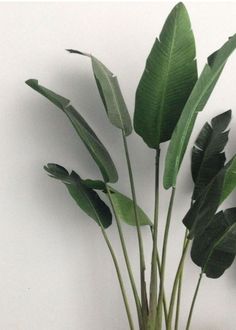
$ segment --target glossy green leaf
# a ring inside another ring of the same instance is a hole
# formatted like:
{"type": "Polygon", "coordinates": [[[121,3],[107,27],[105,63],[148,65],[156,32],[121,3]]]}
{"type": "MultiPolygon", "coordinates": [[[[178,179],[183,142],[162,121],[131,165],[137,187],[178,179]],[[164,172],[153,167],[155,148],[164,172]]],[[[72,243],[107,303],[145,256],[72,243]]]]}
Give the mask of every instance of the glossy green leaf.
{"type": "Polygon", "coordinates": [[[182,3],[178,3],[173,9],[169,15],[165,23],[159,38],[155,42],[147,60],[145,69],[138,86],[136,94],[134,121],[134,126],[135,130],[144,140],[149,147],[157,149],[160,143],[169,140],[191,91],[197,79],[197,67],[195,57],[195,43],[188,14],[186,9],[182,3]]]}
{"type": "Polygon", "coordinates": [[[189,233],[189,238],[193,238],[195,236],[201,235],[212,220],[220,204],[226,199],[236,186],[236,156],[234,156],[218,173],[211,181],[204,190],[191,207],[185,216],[183,222],[190,232],[189,233]]]}
{"type": "MultiPolygon", "coordinates": [[[[119,218],[129,225],[136,226],[136,222],[135,217],[133,200],[114,189],[114,188],[110,187],[112,201],[115,208],[117,214],[119,218]]],[[[152,223],[148,217],[144,212],[138,205],[137,207],[138,217],[140,226],[146,226],[144,225],[152,226],[152,223]]]]}
{"type": "Polygon", "coordinates": [[[67,99],[38,84],[38,81],[34,79],[26,80],[26,84],[31,87],[49,100],[64,112],[67,116],[71,122],[75,129],[77,133],[85,145],[98,166],[106,182],[116,182],[118,179],[118,175],[116,169],[112,160],[108,152],[104,146],[91,128],[79,113],[75,109],[71,104],[70,106],[70,101],[67,99]]]}
{"type": "Polygon", "coordinates": [[[50,177],[52,177],[59,180],[64,183],[68,190],[71,196],[82,210],[90,217],[96,221],[99,226],[101,225],[105,228],[109,227],[112,222],[112,215],[109,208],[100,198],[96,192],[92,189],[87,187],[84,183],[80,176],[73,171],[69,174],[67,170],[61,166],[54,164],[48,164],[43,168],[49,173],[50,177]]]}
{"type": "Polygon", "coordinates": [[[194,239],[191,251],[191,256],[194,263],[198,265],[207,276],[211,278],[217,278],[221,276],[227,268],[229,268],[234,260],[236,252],[236,208],[230,208],[225,211],[221,211],[215,215],[209,226],[205,230],[202,235],[199,236],[194,239]]]}
{"type": "Polygon", "coordinates": [[[113,125],[120,129],[122,129],[125,135],[131,134],[132,130],[132,125],[129,113],[120,89],[120,87],[116,76],[101,62],[95,57],[89,54],[80,52],[76,50],[68,49],[69,53],[74,53],[90,57],[91,59],[93,71],[97,86],[102,100],[107,114],[109,119],[113,125]]]}
{"type": "Polygon", "coordinates": [[[224,151],[222,152],[228,140],[228,135],[229,131],[225,131],[231,119],[231,109],[213,118],[210,125],[208,122],[203,127],[195,142],[195,145],[192,150],[192,158],[191,167],[193,180],[195,184],[193,194],[193,200],[196,200],[197,198],[211,180],[220,170],[224,165],[226,160],[224,151]]]}
{"type": "Polygon", "coordinates": [[[190,95],[185,105],[182,113],[171,138],[166,157],[164,179],[164,187],[167,189],[175,186],[178,172],[189,141],[198,112],[202,111],[210,96],[226,63],[227,60],[236,47],[236,35],[234,35],[217,51],[212,54],[208,59],[208,62],[205,66],[190,95]]]}

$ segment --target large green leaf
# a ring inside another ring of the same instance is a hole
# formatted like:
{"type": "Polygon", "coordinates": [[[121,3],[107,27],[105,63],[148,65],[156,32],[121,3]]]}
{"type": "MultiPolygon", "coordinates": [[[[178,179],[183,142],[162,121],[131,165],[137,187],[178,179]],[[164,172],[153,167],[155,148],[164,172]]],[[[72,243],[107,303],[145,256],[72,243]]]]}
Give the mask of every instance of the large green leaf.
{"type": "Polygon", "coordinates": [[[205,230],[202,235],[199,236],[194,239],[191,251],[191,255],[192,259],[198,266],[202,268],[202,272],[206,273],[207,276],[213,278],[217,278],[221,276],[227,268],[231,265],[234,260],[236,252],[236,208],[232,208],[225,211],[221,211],[215,215],[209,226],[205,230]]]}
{"type": "Polygon", "coordinates": [[[234,156],[218,173],[211,181],[196,200],[187,213],[184,218],[183,222],[190,232],[189,234],[189,238],[193,238],[194,236],[198,236],[202,234],[207,226],[210,224],[219,206],[228,196],[233,190],[236,186],[236,156],[234,156]]]}
{"type": "Polygon", "coordinates": [[[211,121],[211,125],[208,123],[205,124],[199,134],[195,142],[195,145],[192,150],[192,160],[191,167],[193,180],[195,184],[192,199],[196,200],[198,196],[200,196],[201,192],[224,165],[226,159],[223,150],[228,140],[228,135],[229,131],[225,131],[231,119],[231,109],[215,117],[211,121]]]}
{"type": "Polygon", "coordinates": [[[97,58],[90,54],[85,53],[72,49],[68,49],[69,53],[74,53],[90,57],[91,59],[93,71],[96,83],[102,100],[109,119],[113,125],[120,129],[122,129],[125,135],[131,134],[132,130],[132,125],[129,113],[122,95],[118,81],[116,76],[101,62],[97,58]]]}
{"type": "Polygon", "coordinates": [[[69,174],[67,170],[63,167],[59,165],[55,164],[48,164],[43,168],[49,173],[50,177],[52,177],[59,180],[64,183],[68,190],[71,196],[82,210],[90,217],[96,221],[99,226],[106,228],[110,226],[112,222],[112,215],[109,208],[100,198],[96,192],[92,189],[87,187],[84,183],[80,176],[73,171],[69,174]]]}
{"type": "Polygon", "coordinates": [[[145,69],[138,86],[136,94],[134,121],[134,126],[135,130],[144,140],[149,147],[157,149],[160,143],[169,140],[191,91],[197,79],[197,67],[195,57],[195,43],[188,14],[186,9],[182,3],[178,3],[173,9],[169,15],[165,23],[159,38],[155,42],[147,60],[145,69]]]}
{"type": "MultiPolygon", "coordinates": [[[[136,221],[135,217],[133,200],[109,186],[109,188],[111,195],[112,201],[118,216],[121,220],[130,225],[135,226],[136,226],[136,221]]],[[[98,190],[102,190],[105,193],[107,193],[107,188],[103,181],[86,179],[87,180],[83,180],[83,182],[87,187],[98,190]]],[[[148,217],[142,209],[138,206],[137,207],[138,217],[140,226],[146,226],[144,225],[152,226],[152,223],[148,217]]]]}
{"type": "Polygon", "coordinates": [[[118,179],[118,175],[116,169],[112,160],[108,152],[104,146],[91,128],[79,113],[75,109],[71,104],[70,106],[70,101],[67,99],[38,84],[38,81],[34,79],[26,80],[26,84],[31,87],[49,100],[59,108],[66,114],[69,119],[83,142],[89,151],[91,155],[97,164],[106,182],[116,182],[118,179]]]}
{"type": "Polygon", "coordinates": [[[167,189],[175,186],[178,172],[194,125],[198,112],[202,111],[210,96],[225,65],[228,58],[236,47],[236,35],[234,35],[217,51],[212,54],[208,59],[208,62],[205,66],[190,95],[186,103],[176,127],[171,138],[166,157],[164,179],[164,187],[167,189]]]}

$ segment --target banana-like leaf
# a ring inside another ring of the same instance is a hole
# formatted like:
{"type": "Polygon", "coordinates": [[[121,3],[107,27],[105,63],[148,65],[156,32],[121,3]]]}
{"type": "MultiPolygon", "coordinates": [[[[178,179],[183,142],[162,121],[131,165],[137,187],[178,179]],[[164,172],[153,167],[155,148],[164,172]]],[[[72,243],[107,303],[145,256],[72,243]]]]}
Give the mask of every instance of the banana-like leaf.
{"type": "Polygon", "coordinates": [[[179,117],[197,79],[197,67],[195,57],[195,43],[190,21],[186,8],[181,2],[173,8],[165,23],[159,38],[155,42],[147,59],[146,66],[138,86],[136,94],[134,121],[134,129],[143,139],[150,148],[158,148],[159,144],[170,139],[179,117]]]}
{"type": "Polygon", "coordinates": [[[208,62],[205,66],[190,95],[185,105],[182,113],[171,138],[166,157],[164,177],[164,187],[167,189],[171,187],[175,187],[178,172],[189,141],[198,112],[202,111],[210,96],[226,63],[228,58],[236,47],[236,34],[232,37],[230,37],[228,41],[218,50],[208,57],[208,62]]]}
{"type": "Polygon", "coordinates": [[[228,140],[228,135],[229,131],[225,131],[231,119],[231,109],[215,117],[211,121],[211,125],[208,123],[205,124],[200,132],[195,142],[195,145],[192,150],[192,160],[191,167],[193,180],[195,184],[192,199],[196,200],[198,196],[200,196],[201,192],[207,185],[211,180],[220,170],[224,166],[226,158],[224,152],[222,152],[228,140]]]}
{"type": "Polygon", "coordinates": [[[209,226],[205,230],[202,235],[199,236],[194,239],[191,251],[191,257],[194,263],[198,265],[207,276],[211,278],[217,278],[221,276],[227,268],[229,268],[234,260],[236,252],[236,208],[230,208],[225,211],[221,211],[215,215],[209,226]]]}
{"type": "Polygon", "coordinates": [[[92,64],[93,71],[96,83],[102,100],[108,117],[111,123],[118,128],[122,130],[126,136],[131,134],[132,130],[132,125],[129,113],[122,94],[120,88],[117,78],[106,66],[95,57],[89,54],[78,51],[72,49],[68,49],[69,53],[74,53],[90,57],[92,64]]]}
{"type": "Polygon", "coordinates": [[[67,116],[71,122],[75,129],[77,133],[85,145],[98,166],[101,172],[103,177],[106,182],[116,182],[118,179],[118,175],[114,164],[108,152],[104,146],[91,128],[79,113],[75,109],[71,104],[70,106],[70,100],[67,99],[38,84],[38,81],[34,79],[26,80],[26,84],[44,96],[50,101],[64,112],[67,116]]]}
{"type": "Polygon", "coordinates": [[[68,190],[71,196],[82,210],[90,217],[96,221],[99,226],[106,228],[110,226],[112,222],[112,215],[108,206],[102,201],[97,193],[93,189],[89,188],[85,185],[83,181],[78,174],[73,171],[69,174],[67,170],[63,167],[59,165],[50,163],[43,168],[48,172],[50,177],[57,179],[64,183],[68,190]]]}
{"type": "Polygon", "coordinates": [[[189,238],[192,238],[201,235],[209,224],[210,224],[219,206],[228,196],[233,190],[236,186],[236,156],[234,156],[218,173],[211,181],[204,190],[191,207],[185,216],[183,220],[184,225],[188,228],[189,232],[189,238]]]}
{"type": "MultiPolygon", "coordinates": [[[[116,211],[119,218],[123,221],[129,225],[134,226],[136,226],[136,222],[135,217],[133,200],[109,186],[109,189],[111,193],[111,197],[116,211]]],[[[86,179],[87,180],[83,180],[83,181],[86,186],[96,190],[101,190],[105,193],[107,193],[107,188],[103,181],[86,179]]],[[[142,209],[138,206],[137,207],[138,217],[140,226],[146,226],[144,225],[152,226],[152,223],[149,218],[142,209]]]]}

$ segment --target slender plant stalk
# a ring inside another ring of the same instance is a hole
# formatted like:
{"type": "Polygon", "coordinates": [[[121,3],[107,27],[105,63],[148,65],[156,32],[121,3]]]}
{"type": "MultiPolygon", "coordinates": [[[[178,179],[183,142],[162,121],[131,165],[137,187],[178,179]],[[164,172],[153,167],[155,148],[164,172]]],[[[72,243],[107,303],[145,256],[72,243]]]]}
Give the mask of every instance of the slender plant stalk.
{"type": "Polygon", "coordinates": [[[133,273],[131,267],[130,261],[128,255],[126,245],[124,238],[123,232],[119,217],[118,216],[111,197],[111,194],[109,186],[106,183],[106,187],[110,203],[111,203],[112,208],[115,218],[121,243],[123,253],[128,273],[133,293],[136,305],[139,323],[142,330],[142,316],[141,305],[136,286],[134,279],[133,273]]]}
{"type": "MultiPolygon", "coordinates": [[[[165,291],[164,289],[163,302],[164,313],[165,319],[165,323],[167,327],[168,312],[167,309],[167,305],[165,291]]],[[[159,253],[157,248],[157,263],[159,276],[160,278],[161,270],[161,265],[159,253]]],[[[152,240],[153,238],[153,229],[151,226],[150,228],[152,236],[152,240]]]]}
{"type": "Polygon", "coordinates": [[[186,330],[189,330],[190,329],[190,325],[193,312],[194,307],[196,300],[199,290],[199,289],[203,275],[203,272],[201,272],[199,276],[199,277],[196,288],[194,294],[193,299],[192,301],[190,310],[187,322],[186,330]]]}
{"type": "Polygon", "coordinates": [[[122,134],[125,152],[129,176],[131,190],[134,207],[134,210],[136,225],[138,240],[139,249],[140,263],[140,275],[141,293],[142,311],[143,321],[145,325],[147,323],[148,309],[147,292],[146,290],[145,271],[146,270],[144,253],[142,236],[138,217],[137,202],[135,189],[133,176],[131,164],[126,136],[125,135],[123,130],[122,134]]]}
{"type": "Polygon", "coordinates": [[[151,264],[151,269],[150,290],[149,313],[148,321],[148,325],[147,329],[149,330],[153,330],[155,329],[157,298],[157,238],[158,228],[159,194],[159,167],[160,153],[160,149],[156,150],[155,174],[155,201],[154,214],[153,237],[153,244],[151,264]]]}
{"type": "MultiPolygon", "coordinates": [[[[177,301],[176,308],[175,326],[174,330],[178,330],[179,315],[180,311],[181,296],[182,286],[183,274],[184,268],[184,264],[180,273],[178,285],[177,301]]],[[[183,245],[182,252],[183,252],[187,239],[188,231],[186,228],[185,232],[183,245]]]]}
{"type": "Polygon", "coordinates": [[[162,328],[162,304],[164,292],[165,269],[166,264],[166,260],[167,248],[169,231],[173,206],[175,195],[175,187],[172,188],[172,189],[169,206],[168,210],[166,223],[165,228],[163,243],[162,256],[161,264],[160,283],[159,295],[158,300],[157,311],[156,328],[157,330],[161,330],[162,328]]]}
{"type": "Polygon", "coordinates": [[[179,277],[181,273],[184,263],[184,262],[190,241],[190,240],[187,239],[185,246],[182,252],[181,258],[179,262],[178,268],[176,274],[172,290],[168,315],[167,330],[171,330],[172,324],[172,320],[174,308],[175,301],[178,285],[179,281],[179,277]]]}
{"type": "Polygon", "coordinates": [[[135,329],[134,326],[130,310],[125,289],[123,281],[119,267],[115,254],[109,239],[101,223],[100,222],[101,231],[109,250],[115,267],[119,283],[123,299],[127,315],[129,324],[130,330],[134,330],[135,329]]]}
{"type": "MultiPolygon", "coordinates": [[[[167,307],[166,298],[165,291],[164,289],[163,298],[163,305],[164,311],[165,323],[167,327],[168,314],[167,307]]],[[[157,250],[157,261],[159,276],[160,278],[161,272],[161,264],[159,254],[157,250]]]]}

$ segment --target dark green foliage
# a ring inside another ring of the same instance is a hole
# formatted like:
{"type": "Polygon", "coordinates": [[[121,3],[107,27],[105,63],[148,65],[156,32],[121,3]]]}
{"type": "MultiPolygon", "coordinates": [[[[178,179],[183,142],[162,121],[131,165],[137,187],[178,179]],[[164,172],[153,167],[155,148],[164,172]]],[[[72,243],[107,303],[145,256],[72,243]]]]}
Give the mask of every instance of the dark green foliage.
{"type": "Polygon", "coordinates": [[[210,223],[219,206],[228,196],[233,190],[236,186],[236,156],[234,156],[218,173],[211,181],[196,200],[184,218],[183,222],[190,232],[188,237],[192,238],[201,234],[210,223]]]}
{"type": "Polygon", "coordinates": [[[213,278],[217,278],[221,276],[227,268],[229,268],[234,260],[236,252],[236,208],[232,208],[225,211],[221,211],[214,216],[209,226],[205,230],[202,235],[199,236],[194,239],[191,251],[191,255],[192,259],[198,266],[202,268],[202,272],[206,273],[207,276],[213,278]]]}
{"type": "Polygon", "coordinates": [[[214,176],[218,173],[220,169],[224,166],[226,158],[223,150],[228,140],[228,135],[229,131],[225,131],[231,119],[231,109],[217,116],[212,119],[211,124],[206,123],[203,127],[195,142],[195,145],[192,150],[192,158],[191,167],[193,180],[195,184],[192,199],[196,200],[201,193],[214,176]]]}
{"type": "Polygon", "coordinates": [[[105,228],[109,227],[112,222],[112,215],[108,206],[102,201],[97,193],[92,189],[86,186],[83,181],[78,174],[73,171],[69,174],[67,170],[61,166],[54,164],[48,164],[43,168],[49,173],[50,177],[52,177],[61,181],[67,187],[68,191],[79,207],[90,217],[96,221],[99,226],[101,225],[105,228]]]}

